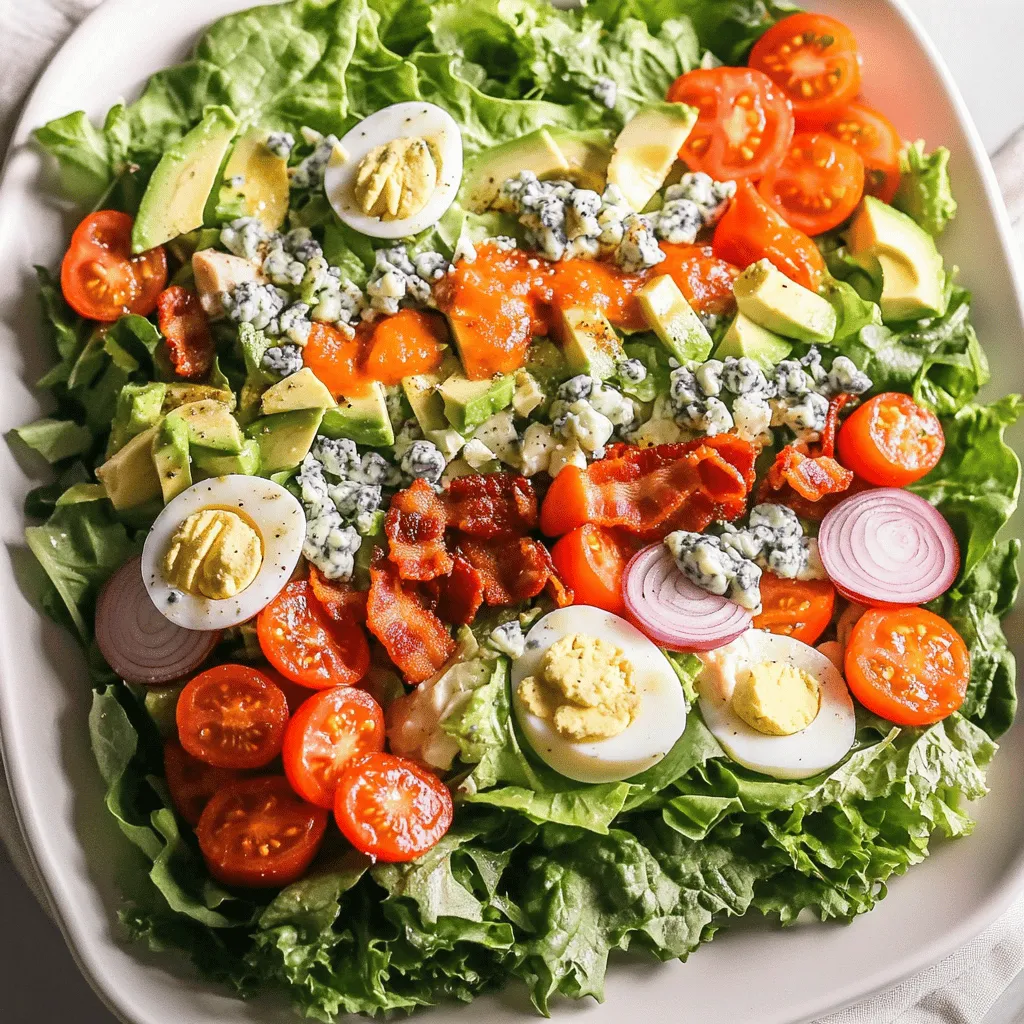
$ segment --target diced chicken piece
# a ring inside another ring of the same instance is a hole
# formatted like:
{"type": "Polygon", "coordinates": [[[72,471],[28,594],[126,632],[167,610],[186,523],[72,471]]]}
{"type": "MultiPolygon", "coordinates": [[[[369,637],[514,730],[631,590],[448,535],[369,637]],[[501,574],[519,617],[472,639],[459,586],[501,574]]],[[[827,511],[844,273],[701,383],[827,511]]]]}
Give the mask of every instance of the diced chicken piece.
{"type": "Polygon", "coordinates": [[[241,257],[206,248],[195,253],[191,259],[196,288],[204,311],[213,319],[223,316],[225,312],[222,302],[222,294],[231,292],[242,282],[263,281],[263,276],[254,264],[241,257]]]}

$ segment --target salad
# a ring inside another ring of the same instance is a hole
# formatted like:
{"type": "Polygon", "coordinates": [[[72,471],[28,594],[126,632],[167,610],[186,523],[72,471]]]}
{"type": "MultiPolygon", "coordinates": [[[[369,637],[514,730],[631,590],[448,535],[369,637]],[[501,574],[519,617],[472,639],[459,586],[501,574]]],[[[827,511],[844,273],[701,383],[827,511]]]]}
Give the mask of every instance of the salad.
{"type": "Polygon", "coordinates": [[[926,857],[932,837],[970,833],[966,802],[986,793],[985,772],[1015,714],[1014,661],[999,623],[1016,599],[1018,541],[998,538],[1017,501],[1021,466],[1002,438],[1022,399],[976,400],[990,376],[965,291],[935,242],[956,212],[946,150],[905,142],[862,88],[857,39],[837,20],[758,0],[600,0],[567,12],[537,0],[289,0],[215,22],[185,64],[154,74],[135,103],[113,106],[101,127],[74,112],[35,131],[82,214],[58,272],[38,269],[42,309],[57,361],[41,382],[54,412],[15,433],[55,467],[26,505],[42,608],[80,636],[94,696],[89,726],[110,812],[146,867],[125,883],[124,930],[155,949],[177,949],[242,996],[273,989],[317,1020],[470,999],[518,979],[544,1014],[559,996],[600,998],[613,949],[684,959],[725,925],[755,911],[789,925],[804,912],[845,921],[873,908],[891,880],[926,857]]]}

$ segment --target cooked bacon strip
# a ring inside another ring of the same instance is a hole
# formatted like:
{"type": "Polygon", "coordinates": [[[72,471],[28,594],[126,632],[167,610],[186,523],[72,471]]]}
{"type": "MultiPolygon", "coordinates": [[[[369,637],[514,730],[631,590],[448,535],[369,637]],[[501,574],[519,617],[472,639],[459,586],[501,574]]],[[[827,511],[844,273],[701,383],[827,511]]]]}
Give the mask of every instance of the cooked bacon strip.
{"type": "Polygon", "coordinates": [[[536,494],[530,481],[522,476],[505,472],[460,477],[451,481],[444,495],[448,511],[448,526],[464,533],[483,538],[502,536],[520,536],[536,528],[538,523],[538,506],[536,494]]]}
{"type": "Polygon", "coordinates": [[[355,589],[349,582],[328,580],[314,565],[309,564],[309,582],[316,598],[331,618],[335,620],[351,618],[360,623],[365,623],[367,616],[367,592],[355,589]]]}
{"type": "Polygon", "coordinates": [[[458,624],[467,625],[472,623],[484,599],[484,582],[481,575],[467,559],[457,552],[453,557],[453,568],[450,574],[431,581],[427,586],[435,601],[434,609],[443,621],[458,624]]]}
{"type": "MultiPolygon", "coordinates": [[[[484,602],[492,606],[504,606],[527,600],[540,594],[553,578],[558,580],[548,550],[540,542],[524,537],[513,540],[497,538],[486,540],[463,535],[458,540],[458,551],[477,571],[482,581],[484,602]]],[[[562,588],[563,597],[567,592],[562,588]]]]}
{"type": "Polygon", "coordinates": [[[392,499],[385,521],[385,532],[389,541],[389,556],[398,568],[399,574],[405,580],[427,581],[448,574],[452,568],[452,559],[445,546],[445,531],[447,523],[447,511],[444,503],[427,481],[417,478],[408,489],[398,492],[392,499]]]}
{"type": "Polygon", "coordinates": [[[367,605],[367,626],[383,645],[392,661],[410,683],[418,683],[430,677],[451,658],[455,650],[455,644],[440,619],[425,606],[420,593],[403,582],[396,566],[379,549],[374,555],[370,571],[371,582],[367,605]]]}

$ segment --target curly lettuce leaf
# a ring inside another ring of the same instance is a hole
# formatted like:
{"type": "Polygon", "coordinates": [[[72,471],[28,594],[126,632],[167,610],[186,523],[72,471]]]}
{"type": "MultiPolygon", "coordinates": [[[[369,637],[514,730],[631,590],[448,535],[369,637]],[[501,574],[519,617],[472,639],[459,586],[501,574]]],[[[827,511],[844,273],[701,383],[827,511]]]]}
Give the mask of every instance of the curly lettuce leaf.
{"type": "Polygon", "coordinates": [[[951,154],[944,146],[929,154],[925,150],[925,142],[918,140],[901,153],[901,179],[899,188],[893,200],[893,206],[912,217],[918,224],[933,236],[938,236],[944,231],[949,222],[955,218],[958,207],[953,193],[949,169],[951,154]]]}
{"type": "Polygon", "coordinates": [[[91,431],[87,427],[72,420],[64,420],[45,417],[30,424],[14,429],[12,433],[51,464],[88,452],[92,446],[93,438],[91,431]]]}

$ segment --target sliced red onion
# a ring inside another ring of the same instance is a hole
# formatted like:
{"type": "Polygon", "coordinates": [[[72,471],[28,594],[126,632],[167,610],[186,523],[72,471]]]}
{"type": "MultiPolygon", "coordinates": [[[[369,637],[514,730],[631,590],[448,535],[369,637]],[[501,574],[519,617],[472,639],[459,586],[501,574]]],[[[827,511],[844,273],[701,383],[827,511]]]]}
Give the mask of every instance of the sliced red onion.
{"type": "Polygon", "coordinates": [[[901,607],[923,604],[945,593],[956,579],[960,560],[956,537],[940,512],[924,499],[905,490],[884,488],[866,491],[847,498],[826,515],[822,522],[819,537],[820,556],[827,574],[839,592],[849,599],[872,606],[901,607]]]}
{"type": "Polygon", "coordinates": [[[129,682],[156,685],[172,682],[190,674],[206,660],[220,639],[220,631],[193,631],[174,624],[159,612],[149,596],[143,580],[140,557],[135,557],[119,569],[104,586],[97,600],[95,630],[97,643],[106,661],[119,676],[129,682]]]}
{"type": "Polygon", "coordinates": [[[644,549],[634,556],[626,568],[623,585],[626,609],[636,625],[661,647],[677,651],[708,651],[727,644],[751,627],[752,614],[734,602],[701,589],[687,579],[679,569],[670,551],[660,542],[644,549]]]}

